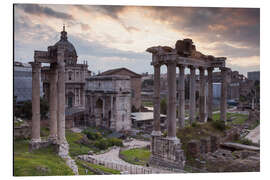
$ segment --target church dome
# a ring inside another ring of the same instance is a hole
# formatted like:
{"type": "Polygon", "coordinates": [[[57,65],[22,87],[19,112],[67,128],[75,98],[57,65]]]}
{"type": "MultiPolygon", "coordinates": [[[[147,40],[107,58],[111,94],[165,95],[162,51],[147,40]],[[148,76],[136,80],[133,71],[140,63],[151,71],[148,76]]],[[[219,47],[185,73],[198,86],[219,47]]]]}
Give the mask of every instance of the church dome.
{"type": "Polygon", "coordinates": [[[66,61],[67,59],[69,63],[67,64],[71,63],[70,61],[74,60],[76,64],[77,60],[77,54],[75,49],[72,43],[69,42],[67,36],[67,32],[65,30],[65,26],[63,26],[63,31],[61,32],[61,36],[59,41],[53,46],[58,47],[65,47],[65,53],[66,61]]]}

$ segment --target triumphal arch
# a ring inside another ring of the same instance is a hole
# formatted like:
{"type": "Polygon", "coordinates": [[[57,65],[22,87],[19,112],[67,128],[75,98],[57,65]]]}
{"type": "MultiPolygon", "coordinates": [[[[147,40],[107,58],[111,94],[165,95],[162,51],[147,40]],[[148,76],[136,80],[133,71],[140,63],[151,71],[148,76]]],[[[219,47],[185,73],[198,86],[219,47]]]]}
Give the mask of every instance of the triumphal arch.
{"type": "Polygon", "coordinates": [[[196,122],[196,109],[195,86],[196,80],[195,69],[199,70],[200,89],[199,96],[199,122],[205,122],[212,118],[212,100],[213,96],[212,91],[212,73],[215,68],[219,68],[222,73],[222,78],[220,108],[220,120],[226,122],[226,115],[227,105],[226,101],[227,95],[227,76],[228,68],[225,67],[225,57],[215,57],[211,55],[205,55],[197,51],[192,39],[186,39],[182,40],[178,40],[173,48],[166,46],[156,46],[148,48],[146,51],[152,54],[152,60],[151,64],[154,68],[154,128],[152,133],[151,152],[152,153],[150,163],[153,165],[163,166],[171,168],[182,169],[184,168],[185,160],[184,153],[181,147],[181,142],[176,136],[176,127],[183,128],[185,123],[185,85],[184,81],[185,77],[184,71],[186,67],[190,69],[189,100],[189,117],[190,123],[196,122]],[[165,64],[167,67],[168,95],[167,118],[167,137],[163,137],[160,128],[160,67],[165,64]],[[177,108],[176,104],[178,104],[178,124],[176,124],[176,116],[177,108]],[[176,77],[176,70],[178,67],[180,76],[176,77]],[[206,96],[206,81],[208,81],[207,85],[208,92],[208,96],[206,96]],[[176,87],[176,79],[178,77],[178,87],[176,87]],[[178,90],[178,99],[176,99],[176,93],[178,90]],[[207,71],[207,76],[205,75],[205,71],[207,71]]]}

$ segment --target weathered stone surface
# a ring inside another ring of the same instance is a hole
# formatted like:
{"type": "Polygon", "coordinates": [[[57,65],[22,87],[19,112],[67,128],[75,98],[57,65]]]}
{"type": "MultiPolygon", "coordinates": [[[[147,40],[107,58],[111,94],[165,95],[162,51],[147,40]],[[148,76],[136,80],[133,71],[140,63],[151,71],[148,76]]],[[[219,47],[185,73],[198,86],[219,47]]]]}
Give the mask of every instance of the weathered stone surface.
{"type": "Polygon", "coordinates": [[[149,163],[155,166],[161,166],[166,167],[179,169],[183,169],[185,164],[185,159],[184,152],[181,148],[181,144],[179,140],[173,140],[168,138],[164,138],[157,136],[152,136],[151,150],[152,154],[149,163]]]}
{"type": "Polygon", "coordinates": [[[200,142],[197,140],[191,140],[187,145],[187,156],[188,156],[196,158],[200,156],[200,142]]]}

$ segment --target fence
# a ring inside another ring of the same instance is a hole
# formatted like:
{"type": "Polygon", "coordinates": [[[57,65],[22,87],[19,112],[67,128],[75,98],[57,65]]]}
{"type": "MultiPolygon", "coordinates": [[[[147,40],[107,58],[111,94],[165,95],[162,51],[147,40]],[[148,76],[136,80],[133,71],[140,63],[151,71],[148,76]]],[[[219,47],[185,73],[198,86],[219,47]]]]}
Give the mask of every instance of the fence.
{"type": "Polygon", "coordinates": [[[89,162],[93,164],[96,164],[105,166],[107,168],[118,170],[122,172],[128,172],[125,174],[151,174],[153,173],[151,168],[141,167],[143,166],[130,165],[122,164],[114,162],[109,162],[104,160],[98,159],[93,158],[88,155],[82,155],[77,157],[80,159],[89,162]]]}

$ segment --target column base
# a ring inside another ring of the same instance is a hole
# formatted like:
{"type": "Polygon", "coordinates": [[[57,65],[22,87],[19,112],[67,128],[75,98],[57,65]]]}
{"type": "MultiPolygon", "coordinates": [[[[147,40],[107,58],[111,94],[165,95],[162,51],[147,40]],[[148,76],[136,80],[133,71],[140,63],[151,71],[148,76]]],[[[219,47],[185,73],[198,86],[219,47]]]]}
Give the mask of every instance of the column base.
{"type": "Polygon", "coordinates": [[[49,141],[53,144],[57,144],[57,136],[50,136],[48,137],[48,141],[49,141]]]}
{"type": "Polygon", "coordinates": [[[35,150],[42,148],[48,147],[51,143],[52,142],[46,141],[41,141],[41,139],[31,139],[30,143],[29,144],[29,150],[31,153],[34,149],[35,150]]]}
{"type": "Polygon", "coordinates": [[[160,131],[152,131],[151,136],[162,136],[162,132],[160,131]]]}
{"type": "Polygon", "coordinates": [[[176,137],[166,137],[166,138],[158,136],[152,136],[151,151],[151,157],[149,162],[152,166],[156,166],[168,168],[179,169],[183,169],[185,164],[185,159],[184,152],[181,148],[181,145],[180,141],[181,140],[176,137]]]}
{"type": "Polygon", "coordinates": [[[59,144],[58,145],[58,155],[63,158],[66,158],[68,156],[69,152],[69,143],[68,145],[67,141],[65,141],[59,144]]]}

